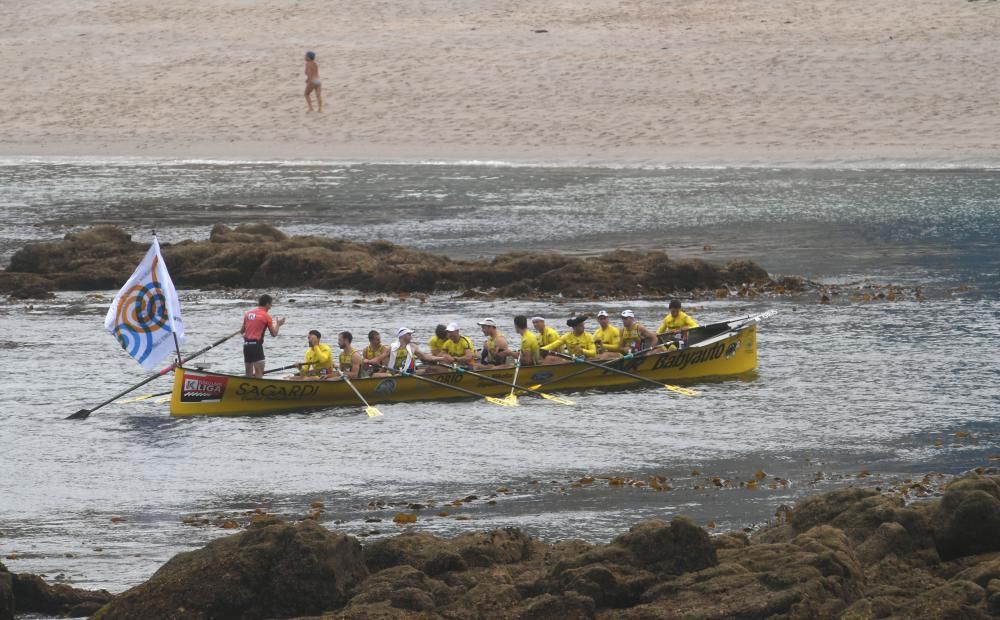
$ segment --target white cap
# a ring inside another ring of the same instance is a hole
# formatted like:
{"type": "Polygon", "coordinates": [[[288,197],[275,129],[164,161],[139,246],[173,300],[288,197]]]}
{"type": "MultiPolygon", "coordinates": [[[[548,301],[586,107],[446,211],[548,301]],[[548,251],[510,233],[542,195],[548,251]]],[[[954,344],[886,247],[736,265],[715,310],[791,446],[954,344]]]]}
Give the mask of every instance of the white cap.
{"type": "Polygon", "coordinates": [[[635,316],[634,312],[628,309],[621,312],[621,317],[626,318],[634,318],[635,316]]]}
{"type": "Polygon", "coordinates": [[[405,335],[415,333],[410,329],[406,327],[400,327],[397,332],[397,338],[405,335]]]}
{"type": "Polygon", "coordinates": [[[601,310],[597,313],[597,317],[608,317],[608,314],[606,310],[601,310]]]}
{"type": "Polygon", "coordinates": [[[480,326],[485,326],[496,327],[496,323],[494,319],[492,318],[486,318],[476,324],[480,326]]]}
{"type": "Polygon", "coordinates": [[[460,330],[460,326],[455,322],[450,322],[446,327],[446,331],[451,332],[460,330]]]}
{"type": "Polygon", "coordinates": [[[541,316],[534,316],[530,319],[532,322],[537,321],[545,322],[545,319],[541,316]]]}

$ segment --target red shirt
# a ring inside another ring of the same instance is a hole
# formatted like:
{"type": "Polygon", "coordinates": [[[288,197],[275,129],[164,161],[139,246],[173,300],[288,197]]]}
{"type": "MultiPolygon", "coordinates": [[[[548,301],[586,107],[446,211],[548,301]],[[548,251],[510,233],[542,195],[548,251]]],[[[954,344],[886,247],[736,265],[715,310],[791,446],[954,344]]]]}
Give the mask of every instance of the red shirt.
{"type": "Polygon", "coordinates": [[[263,342],[265,330],[269,328],[273,329],[273,320],[265,308],[260,307],[246,312],[243,321],[243,336],[245,340],[263,342]]]}

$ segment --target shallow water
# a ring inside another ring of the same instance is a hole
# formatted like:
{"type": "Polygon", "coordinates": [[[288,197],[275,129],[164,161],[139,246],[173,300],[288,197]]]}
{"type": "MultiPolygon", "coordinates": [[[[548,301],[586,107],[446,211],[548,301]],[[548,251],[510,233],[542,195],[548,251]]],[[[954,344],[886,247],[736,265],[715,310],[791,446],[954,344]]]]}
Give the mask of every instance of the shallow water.
{"type": "MultiPolygon", "coordinates": [[[[804,195],[822,196],[824,184],[861,183],[851,172],[694,171],[597,171],[532,170],[544,179],[525,189],[521,170],[427,168],[428,185],[438,187],[445,176],[462,177],[469,207],[441,210],[422,198],[385,208],[388,218],[416,212],[414,241],[433,248],[433,226],[475,230],[484,213],[550,213],[540,206],[526,207],[512,196],[535,193],[523,203],[585,202],[590,188],[621,186],[621,194],[636,196],[635,213],[661,214],[652,200],[672,185],[706,220],[699,234],[736,239],[755,217],[768,244],[753,250],[765,260],[800,260],[803,272],[841,281],[874,273],[881,279],[937,282],[932,301],[827,306],[793,300],[750,304],[725,300],[693,304],[696,317],[705,322],[777,307],[780,313],[760,326],[760,370],[753,379],[701,383],[702,396],[690,399],[657,389],[573,393],[574,408],[523,398],[517,410],[474,401],[380,405],[385,417],[370,421],[359,407],[253,419],[170,419],[164,403],[111,404],[82,422],[61,419],[79,408],[92,406],[145,376],[100,327],[112,294],[60,293],[54,302],[0,304],[1,399],[9,405],[0,427],[0,451],[8,474],[0,482],[0,555],[8,567],[116,592],[141,581],[175,553],[229,532],[214,524],[198,528],[181,523],[187,515],[237,517],[257,508],[298,519],[322,500],[323,524],[357,534],[398,532],[390,518],[413,501],[425,505],[415,527],[442,534],[512,525],[547,539],[574,537],[606,541],[640,519],[686,514],[721,531],[766,522],[778,507],[814,492],[857,481],[885,483],[933,472],[960,473],[1000,453],[998,345],[1000,341],[1000,297],[996,293],[996,243],[979,235],[995,230],[996,176],[956,173],[934,191],[948,197],[941,209],[891,197],[924,194],[931,180],[921,178],[902,189],[891,171],[864,182],[864,200],[847,191],[845,208],[773,205],[774,226],[752,208],[729,210],[727,197],[749,191],[746,184],[774,183],[771,201],[783,201],[787,185],[804,195]],[[967,213],[934,233],[856,236],[847,230],[901,229],[961,204],[967,213]],[[829,249],[855,243],[861,249],[836,261],[784,243],[789,227],[798,227],[829,249]],[[664,475],[671,491],[577,483],[586,475],[647,480],[664,475]],[[887,214],[877,216],[862,202],[875,199],[883,182],[887,214]],[[885,252],[900,260],[867,270],[868,261],[885,252]],[[739,488],[760,470],[767,473],[758,490],[739,488]],[[459,508],[445,504],[470,494],[480,498],[459,508]],[[495,196],[491,207],[467,196],[495,196]],[[714,487],[716,475],[734,488],[714,487]],[[708,191],[704,174],[720,187],[708,191]]],[[[476,317],[542,313],[555,322],[577,311],[621,310],[622,303],[483,301],[435,297],[352,304],[357,293],[278,290],[277,315],[290,317],[280,337],[266,343],[272,366],[300,359],[308,329],[393,332],[401,323],[415,328],[423,342],[435,323],[458,319],[471,334],[476,317]]],[[[125,221],[143,190],[154,209],[185,204],[196,194],[225,195],[212,181],[191,185],[181,176],[172,190],[165,170],[139,170],[134,187],[88,181],[74,172],[18,169],[15,185],[1,184],[7,248],[14,246],[15,229],[37,239],[93,219],[125,221]],[[48,204],[26,178],[48,175],[48,204]],[[10,206],[29,195],[37,208],[10,206]]],[[[182,292],[189,352],[235,329],[252,295],[182,292]]],[[[585,225],[558,238],[558,247],[595,247],[582,238],[617,218],[594,199],[585,225]]],[[[231,341],[201,358],[215,370],[238,372],[242,365],[238,345],[231,341]]],[[[205,235],[205,227],[177,214],[155,222],[165,238],[205,235]]],[[[453,237],[471,253],[536,243],[512,233],[511,244],[484,246],[472,234],[453,237]]],[[[303,176],[295,166],[287,178],[278,178],[292,195],[258,202],[295,204],[303,176]]],[[[649,324],[666,312],[661,301],[628,304],[649,324]]],[[[324,215],[316,232],[335,233],[342,224],[324,215]]],[[[306,216],[290,216],[276,224],[302,231],[306,216]]],[[[503,216],[504,228],[515,232],[524,221],[503,216]]],[[[170,389],[163,378],[137,394],[170,389]]],[[[388,168],[407,178],[418,179],[420,170],[388,168]]],[[[226,215],[229,224],[258,219],[226,215]]]]}

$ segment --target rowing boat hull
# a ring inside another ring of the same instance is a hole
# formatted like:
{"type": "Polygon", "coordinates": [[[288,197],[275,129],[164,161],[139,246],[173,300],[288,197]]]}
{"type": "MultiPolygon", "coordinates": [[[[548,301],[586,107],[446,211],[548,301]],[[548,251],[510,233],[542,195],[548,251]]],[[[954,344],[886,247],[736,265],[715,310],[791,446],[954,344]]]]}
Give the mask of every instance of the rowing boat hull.
{"type": "MultiPolygon", "coordinates": [[[[346,406],[357,406],[361,403],[349,386],[340,380],[320,381],[257,379],[178,367],[175,374],[170,410],[172,416],[234,416],[267,414],[346,406]]],[[[615,367],[646,378],[668,383],[745,374],[757,368],[756,324],[749,324],[710,344],[617,362],[615,367]]],[[[370,378],[353,381],[354,385],[371,404],[460,399],[470,396],[446,385],[452,385],[490,396],[504,396],[511,388],[466,373],[447,372],[428,376],[434,383],[409,377],[370,378]]],[[[569,377],[587,367],[578,363],[521,367],[516,384],[526,387],[542,383],[547,392],[650,385],[601,368],[569,377]]],[[[510,383],[514,381],[514,368],[476,371],[510,383]]]]}

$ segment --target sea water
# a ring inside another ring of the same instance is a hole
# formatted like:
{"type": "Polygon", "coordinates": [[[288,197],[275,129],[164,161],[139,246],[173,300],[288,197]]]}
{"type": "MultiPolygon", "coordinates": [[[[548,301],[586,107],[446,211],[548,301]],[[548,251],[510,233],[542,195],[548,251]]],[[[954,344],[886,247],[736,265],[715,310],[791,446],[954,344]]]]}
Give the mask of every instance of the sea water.
{"type": "MultiPolygon", "coordinates": [[[[207,237],[211,225],[267,222],[293,234],[337,235],[359,240],[381,238],[466,259],[511,250],[557,250],[587,255],[622,246],[714,261],[751,257],[770,271],[841,283],[865,280],[924,287],[925,301],[819,304],[817,298],[691,301],[693,315],[706,322],[774,309],[780,312],[759,326],[760,368],[754,376],[694,385],[702,394],[694,399],[657,389],[571,392],[572,407],[524,397],[517,409],[477,401],[379,405],[385,416],[369,420],[360,406],[261,418],[173,419],[156,399],[108,405],[83,421],[64,421],[67,414],[96,404],[146,376],[101,327],[113,292],[60,292],[54,300],[0,304],[0,398],[6,406],[0,426],[0,557],[13,571],[43,573],[53,580],[119,591],[145,579],[172,555],[232,532],[219,527],[227,518],[244,525],[254,509],[300,519],[321,501],[323,525],[371,539],[401,531],[391,520],[400,511],[419,515],[414,528],[443,535],[513,525],[548,540],[572,537],[605,542],[641,519],[686,514],[718,531],[761,525],[803,496],[848,484],[879,484],[889,491],[904,482],[996,464],[1000,434],[1000,320],[1000,172],[945,170],[637,169],[262,162],[72,161],[8,161],[0,167],[0,253],[5,261],[28,241],[56,238],[94,222],[119,224],[144,241],[153,227],[164,241],[207,237]]],[[[424,300],[344,291],[276,290],[275,315],[289,318],[280,337],[266,342],[269,365],[285,365],[302,357],[307,330],[320,329],[329,343],[345,328],[360,341],[374,327],[388,340],[398,326],[410,326],[424,343],[435,324],[457,321],[478,340],[475,319],[494,316],[515,342],[510,316],[544,314],[557,326],[574,312],[632,309],[649,325],[667,311],[662,300],[534,301],[464,299],[443,291],[424,300]]],[[[235,330],[257,291],[181,291],[189,352],[235,330]]],[[[240,345],[231,340],[198,360],[223,373],[242,370],[240,345]]],[[[169,390],[169,379],[159,379],[134,395],[169,390]]]]}

